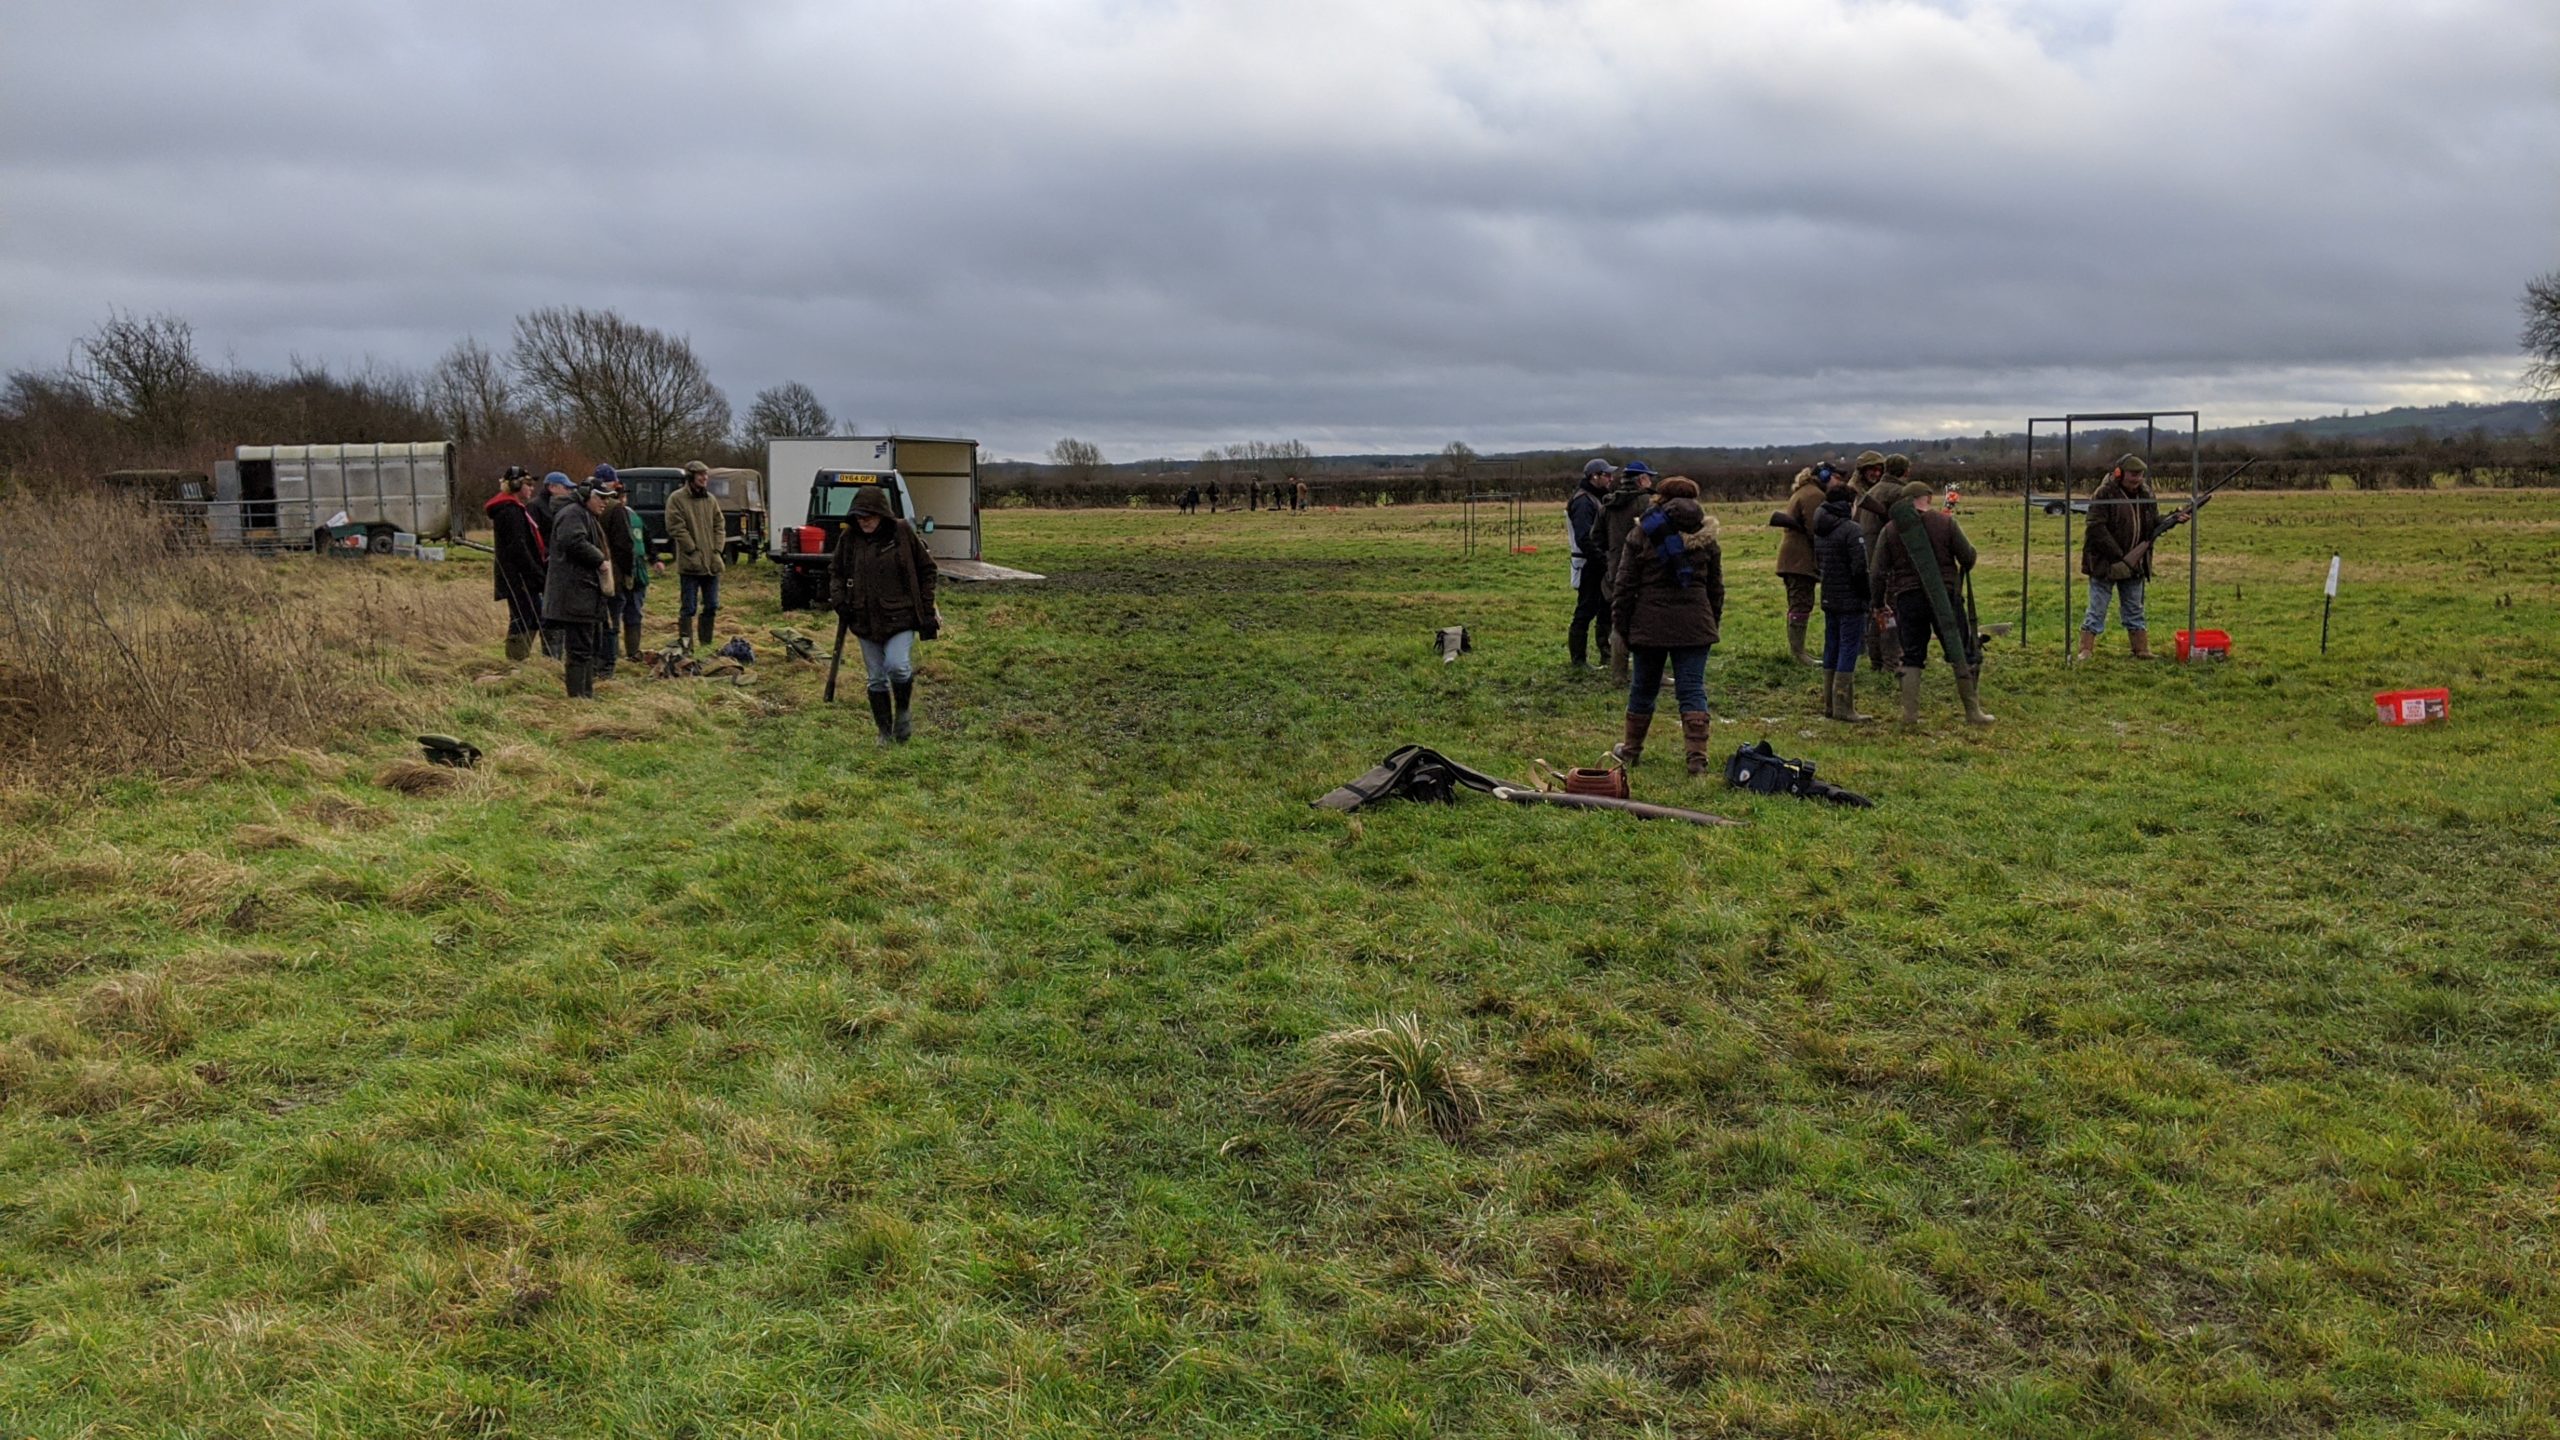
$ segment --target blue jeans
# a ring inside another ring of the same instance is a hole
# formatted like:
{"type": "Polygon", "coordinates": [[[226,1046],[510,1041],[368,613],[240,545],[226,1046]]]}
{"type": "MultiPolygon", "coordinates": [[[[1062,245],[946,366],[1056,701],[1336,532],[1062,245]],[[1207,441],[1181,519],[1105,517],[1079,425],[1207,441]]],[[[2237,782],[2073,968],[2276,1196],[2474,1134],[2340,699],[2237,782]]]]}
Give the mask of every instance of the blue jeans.
{"type": "Polygon", "coordinates": [[[2121,623],[2127,631],[2147,630],[2144,596],[2147,581],[2138,579],[2113,582],[2093,577],[2088,580],[2089,604],[2081,629],[2083,633],[2094,636],[2104,633],[2110,591],[2117,596],[2121,623]]]}
{"type": "Polygon", "coordinates": [[[680,574],[680,623],[691,620],[697,614],[697,599],[701,613],[716,613],[720,608],[719,590],[721,577],[717,575],[680,574]]]}
{"type": "Polygon", "coordinates": [[[866,674],[867,690],[873,693],[886,693],[894,685],[911,682],[913,671],[911,655],[916,632],[912,629],[898,632],[883,643],[857,637],[866,674]]]}
{"type": "Polygon", "coordinates": [[[1671,648],[1631,646],[1631,683],[1626,712],[1631,715],[1652,715],[1664,675],[1666,661],[1671,671],[1679,709],[1683,713],[1706,712],[1709,708],[1705,682],[1705,669],[1711,646],[1671,648]]]}
{"type": "Polygon", "coordinates": [[[643,609],[647,587],[645,581],[620,600],[617,607],[619,619],[625,624],[638,625],[643,621],[643,609]]]}
{"type": "Polygon", "coordinates": [[[1822,665],[1826,670],[1841,673],[1854,673],[1858,659],[1863,652],[1868,616],[1862,611],[1849,613],[1825,611],[1822,665]]]}

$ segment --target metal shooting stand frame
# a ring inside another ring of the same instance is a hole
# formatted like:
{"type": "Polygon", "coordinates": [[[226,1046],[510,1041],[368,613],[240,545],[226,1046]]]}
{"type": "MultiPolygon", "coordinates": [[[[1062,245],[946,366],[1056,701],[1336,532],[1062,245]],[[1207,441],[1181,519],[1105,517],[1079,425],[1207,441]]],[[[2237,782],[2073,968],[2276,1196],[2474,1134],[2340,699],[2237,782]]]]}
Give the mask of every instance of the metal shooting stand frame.
{"type": "MultiPolygon", "coordinates": [[[[2143,428],[2142,453],[2157,470],[2154,452],[2160,421],[2184,419],[2188,424],[2190,482],[2185,503],[2192,503],[2201,486],[2200,417],[2195,409],[2157,412],[2078,413],[2028,419],[2027,446],[2022,497],[2021,592],[2018,636],[2022,654],[2026,645],[2031,587],[2031,560],[2033,523],[2039,503],[2052,504],[2051,496],[2039,501],[2034,485],[2038,426],[2060,426],[2062,487],[2059,505],[2063,526],[2063,653],[2067,662],[2071,654],[2078,604],[2075,598],[2078,557],[2072,542],[2074,444],[2083,426],[2119,427],[2138,422],[2143,428]]],[[[2200,509],[2184,522],[2189,536],[2189,568],[2186,605],[2189,635],[2197,631],[2200,509]]],[[[2102,501],[2091,499],[2089,505],[2142,503],[2131,499],[2102,501]]],[[[2154,487],[2153,503],[2167,504],[2154,487]]]]}
{"type": "Polygon", "coordinates": [[[1526,497],[1518,492],[1479,493],[1471,486],[1463,501],[1463,555],[1472,560],[1479,546],[1478,534],[1480,526],[1490,532],[1498,526],[1507,532],[1509,553],[1521,553],[1525,544],[1526,526],[1526,497]],[[1495,505],[1507,505],[1507,515],[1480,516],[1481,508],[1495,505]]]}

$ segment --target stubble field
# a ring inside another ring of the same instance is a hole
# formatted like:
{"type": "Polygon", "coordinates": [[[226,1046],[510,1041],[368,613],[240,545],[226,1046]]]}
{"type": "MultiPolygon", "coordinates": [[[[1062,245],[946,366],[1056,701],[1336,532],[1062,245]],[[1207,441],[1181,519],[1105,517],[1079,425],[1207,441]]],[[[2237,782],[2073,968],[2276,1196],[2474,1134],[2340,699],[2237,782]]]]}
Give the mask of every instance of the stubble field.
{"type": "MultiPolygon", "coordinates": [[[[2466,492],[2402,496],[2228,496],[2206,513],[2202,622],[2236,635],[2229,664],[2062,666],[2059,525],[2042,521],[2031,644],[1995,643],[1984,688],[1998,727],[1967,731],[1935,665],[1922,732],[1821,722],[1813,674],[1784,661],[1766,505],[1722,507],[1731,605],[1710,673],[1719,753],[1764,736],[1881,803],[1865,812],[1746,797],[1678,774],[1676,728],[1659,725],[1637,795],[1745,820],[1717,831],[1469,800],[1332,815],[1305,802],[1410,741],[1499,774],[1592,757],[1615,737],[1621,697],[1563,669],[1561,520],[1541,512],[1537,555],[1460,557],[1454,509],[1284,515],[990,512],[988,556],[1052,581],[948,591],[912,747],[875,751],[862,705],[819,705],[819,675],[773,653],[768,572],[737,571],[731,604],[764,654],[753,685],[624,679],[576,707],[540,665],[493,684],[500,619],[479,566],[405,572],[490,616],[482,652],[433,656],[399,685],[403,711],[491,752],[453,787],[414,795],[378,782],[415,747],[389,729],[195,778],[24,782],[0,801],[0,1418],[29,1436],[1858,1435],[2560,1435],[2559,1137],[2560,909],[2560,494],[2466,492]],[[1305,1126],[1273,1094],[1325,1064],[1324,1035],[1410,1013],[1482,1086],[1483,1119],[1458,1133],[1305,1126]],[[2448,685],[2451,723],[2402,731],[2373,722],[2374,690],[2448,685]],[[2331,653],[2319,656],[2320,577],[2333,550],[2348,566],[2331,653]],[[1462,622],[1479,651],[1443,667],[1430,633],[1462,622]]],[[[1969,503],[1985,621],[2016,619],[2018,516],[1969,503]]],[[[2182,584],[2153,591],[2158,648],[2184,620],[2182,584]]]]}

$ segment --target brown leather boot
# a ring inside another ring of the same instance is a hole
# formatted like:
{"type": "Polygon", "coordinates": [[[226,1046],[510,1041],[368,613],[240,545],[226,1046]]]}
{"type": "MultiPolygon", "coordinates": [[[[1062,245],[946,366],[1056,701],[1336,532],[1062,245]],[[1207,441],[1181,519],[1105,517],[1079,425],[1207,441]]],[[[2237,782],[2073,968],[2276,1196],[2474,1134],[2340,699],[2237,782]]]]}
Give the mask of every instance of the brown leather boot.
{"type": "Polygon", "coordinates": [[[1650,713],[1639,714],[1630,712],[1624,716],[1624,738],[1611,752],[1625,767],[1632,769],[1638,765],[1652,718],[1650,713]]]}
{"type": "Polygon", "coordinates": [[[1710,713],[1705,711],[1682,712],[1681,717],[1688,775],[1695,777],[1707,773],[1709,766],[1708,749],[1710,729],[1710,713]]]}
{"type": "Polygon", "coordinates": [[[2132,629],[2127,631],[2130,644],[2131,659],[2148,661],[2155,658],[2148,645],[2147,630],[2132,629]]]}
{"type": "Polygon", "coordinates": [[[2080,634],[2077,658],[2084,662],[2093,658],[2097,635],[2084,630],[2080,634]]]}

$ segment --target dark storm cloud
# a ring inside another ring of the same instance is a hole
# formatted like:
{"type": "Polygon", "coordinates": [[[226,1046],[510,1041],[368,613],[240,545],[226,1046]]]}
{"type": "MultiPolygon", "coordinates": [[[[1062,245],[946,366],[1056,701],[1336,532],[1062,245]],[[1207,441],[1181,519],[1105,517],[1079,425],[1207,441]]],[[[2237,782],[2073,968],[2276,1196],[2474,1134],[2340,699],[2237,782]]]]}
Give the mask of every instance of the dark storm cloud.
{"type": "Polygon", "coordinates": [[[1124,458],[1246,436],[1300,435],[1322,448],[1722,441],[2009,427],[2030,407],[2200,404],[2229,420],[2507,392],[2521,283],[2560,261],[2560,12],[2535,1],[2088,4],[1618,3],[733,5],[38,4],[12,9],[0,80],[0,365],[51,364],[112,305],[186,313],[214,352],[424,364],[465,331],[503,341],[510,316],[541,303],[599,304],[692,336],[734,397],[796,377],[860,423],[974,432],[1017,454],[1072,430],[1124,458]]]}

